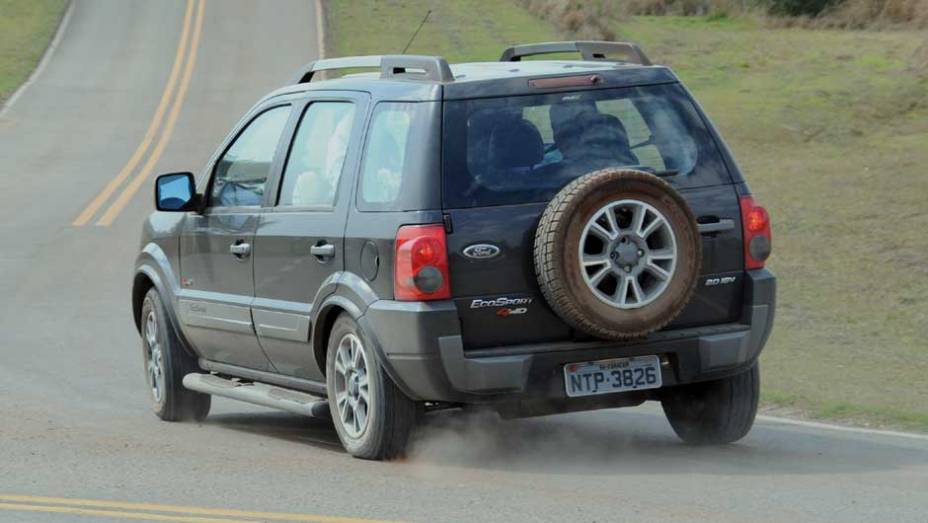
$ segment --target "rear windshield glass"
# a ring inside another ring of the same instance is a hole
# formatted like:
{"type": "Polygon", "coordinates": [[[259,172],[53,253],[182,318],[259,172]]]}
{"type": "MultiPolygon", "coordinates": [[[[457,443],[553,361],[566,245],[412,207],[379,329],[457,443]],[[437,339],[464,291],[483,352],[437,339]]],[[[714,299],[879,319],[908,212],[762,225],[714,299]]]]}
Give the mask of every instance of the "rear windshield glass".
{"type": "Polygon", "coordinates": [[[443,195],[445,207],[452,208],[525,203],[547,201],[570,181],[589,172],[609,167],[629,167],[665,175],[667,180],[679,187],[707,186],[731,182],[716,146],[688,97],[678,84],[565,93],[455,101],[446,102],[444,116],[443,163],[443,195]]]}

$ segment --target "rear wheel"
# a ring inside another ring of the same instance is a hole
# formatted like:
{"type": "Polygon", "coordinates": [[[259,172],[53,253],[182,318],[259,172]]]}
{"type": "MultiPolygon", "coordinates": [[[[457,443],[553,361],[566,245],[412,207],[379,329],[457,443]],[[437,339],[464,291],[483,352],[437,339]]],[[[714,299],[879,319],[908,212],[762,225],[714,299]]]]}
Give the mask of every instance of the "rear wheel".
{"type": "Polygon", "coordinates": [[[346,450],[356,458],[381,460],[403,457],[410,434],[415,423],[417,406],[399,390],[378,362],[369,343],[357,323],[348,314],[342,314],[335,322],[330,334],[326,364],[326,377],[328,398],[334,424],[341,442],[346,450]]]}
{"type": "Polygon", "coordinates": [[[759,368],[756,362],[750,369],[742,373],[718,380],[675,387],[667,390],[668,394],[662,400],[662,405],[667,418],[677,435],[686,443],[700,445],[727,444],[743,438],[752,427],[757,410],[759,395],[759,368]]]}
{"type": "Polygon", "coordinates": [[[168,322],[166,312],[158,292],[153,287],[145,296],[140,314],[143,355],[147,380],[152,401],[152,409],[159,418],[166,421],[194,420],[201,421],[207,417],[211,404],[211,396],[189,390],[183,387],[182,380],[186,374],[200,371],[195,359],[187,353],[168,322]]]}

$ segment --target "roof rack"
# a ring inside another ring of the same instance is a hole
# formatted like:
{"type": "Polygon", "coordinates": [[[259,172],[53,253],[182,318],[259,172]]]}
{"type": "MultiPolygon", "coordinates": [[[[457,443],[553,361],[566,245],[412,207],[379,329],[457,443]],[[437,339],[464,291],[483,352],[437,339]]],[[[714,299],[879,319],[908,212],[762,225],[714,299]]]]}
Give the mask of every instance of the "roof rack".
{"type": "Polygon", "coordinates": [[[508,48],[504,51],[499,61],[505,62],[520,61],[524,57],[538,55],[569,52],[579,52],[584,60],[597,61],[629,62],[644,65],[652,65],[652,63],[637,44],[624,42],[588,41],[564,41],[562,42],[549,42],[519,45],[508,48]],[[608,55],[617,53],[626,56],[626,60],[609,59],[608,55]]]}
{"type": "Polygon", "coordinates": [[[454,78],[448,63],[443,57],[414,55],[372,55],[370,56],[355,56],[317,60],[309,63],[301,69],[294,81],[295,84],[306,83],[311,81],[315,73],[321,71],[356,68],[381,68],[381,78],[398,78],[422,80],[441,82],[452,82],[454,78]]]}

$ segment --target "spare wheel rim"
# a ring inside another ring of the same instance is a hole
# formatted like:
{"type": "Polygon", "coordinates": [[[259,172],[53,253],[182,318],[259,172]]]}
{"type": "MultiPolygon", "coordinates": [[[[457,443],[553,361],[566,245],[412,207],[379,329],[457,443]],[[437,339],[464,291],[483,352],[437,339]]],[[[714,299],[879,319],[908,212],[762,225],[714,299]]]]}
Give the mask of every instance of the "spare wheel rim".
{"type": "Polygon", "coordinates": [[[665,292],[674,274],[677,264],[678,252],[675,234],[669,221],[664,214],[648,203],[633,199],[623,199],[606,204],[595,212],[585,225],[581,233],[578,251],[580,271],[588,289],[601,301],[612,307],[622,310],[639,309],[653,302],[665,292]]]}

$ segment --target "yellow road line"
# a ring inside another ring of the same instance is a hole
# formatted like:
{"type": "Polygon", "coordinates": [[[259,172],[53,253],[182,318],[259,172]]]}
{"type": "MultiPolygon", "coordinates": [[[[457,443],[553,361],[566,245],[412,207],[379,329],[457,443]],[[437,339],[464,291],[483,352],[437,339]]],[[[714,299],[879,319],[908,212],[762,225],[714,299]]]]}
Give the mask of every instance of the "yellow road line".
{"type": "Polygon", "coordinates": [[[143,139],[128,161],[122,169],[88,205],[72,223],[73,226],[83,226],[92,218],[115,191],[129,176],[135,168],[154,139],[166,111],[180,73],[189,36],[191,21],[193,17],[194,0],[188,0],[186,8],[182,31],[171,70],[160,101],[143,139]]]}
{"type": "Polygon", "coordinates": [[[93,509],[58,506],[52,506],[6,503],[0,503],[0,511],[38,512],[117,518],[124,519],[150,521],[158,521],[180,523],[245,523],[250,522],[258,523],[259,520],[223,519],[175,515],[168,515],[93,509]]]}
{"type": "MultiPolygon", "coordinates": [[[[15,503],[39,503],[49,505],[66,505],[70,507],[46,507],[42,505],[33,505],[42,508],[67,508],[80,507],[85,510],[92,509],[113,509],[127,511],[143,511],[182,514],[192,516],[208,516],[242,518],[263,521],[285,521],[305,523],[399,523],[394,522],[346,517],[285,513],[248,511],[229,509],[220,509],[147,503],[109,501],[38,496],[8,495],[0,494],[0,502],[10,502],[0,504],[0,510],[17,510],[10,507],[34,506],[32,505],[20,505],[15,503]]],[[[205,523],[203,519],[199,519],[195,523],[205,523]]],[[[136,512],[134,514],[150,515],[144,513],[136,512]]],[[[169,521],[188,521],[186,520],[165,520],[169,521]]],[[[225,523],[230,520],[217,520],[225,523]]]]}
{"type": "Polygon", "coordinates": [[[144,166],[96,223],[99,226],[109,226],[128,203],[151,173],[160,158],[170,139],[189,86],[196,60],[199,42],[202,31],[204,9],[206,0],[199,0],[193,35],[187,60],[177,94],[160,138],[144,166]]]}

